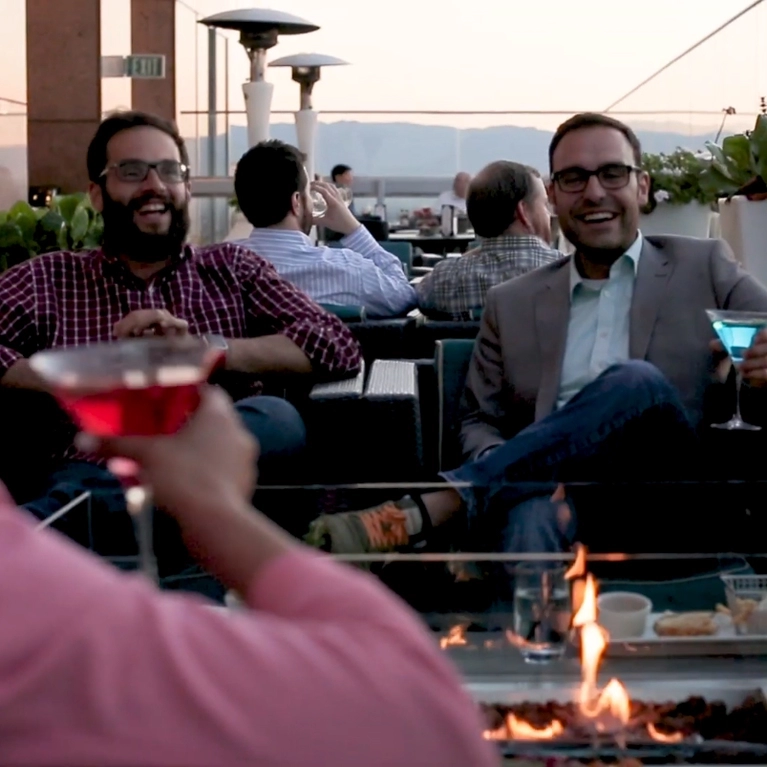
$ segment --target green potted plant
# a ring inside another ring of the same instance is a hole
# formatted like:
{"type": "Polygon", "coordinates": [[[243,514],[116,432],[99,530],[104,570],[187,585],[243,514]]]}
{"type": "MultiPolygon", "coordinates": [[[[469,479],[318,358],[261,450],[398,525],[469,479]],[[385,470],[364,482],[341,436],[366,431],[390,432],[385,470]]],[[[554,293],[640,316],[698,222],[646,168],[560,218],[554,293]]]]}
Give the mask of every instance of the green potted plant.
{"type": "Polygon", "coordinates": [[[57,250],[85,250],[100,246],[103,235],[103,221],[101,215],[94,210],[86,194],[79,193],[55,197],[48,208],[34,208],[24,201],[17,202],[9,210],[0,212],[0,270],[4,270],[36,255],[57,250]]]}
{"type": "Polygon", "coordinates": [[[708,141],[706,146],[711,154],[711,160],[704,172],[701,181],[705,188],[720,197],[731,198],[737,196],[742,196],[754,201],[767,199],[767,115],[759,114],[753,130],[725,137],[719,145],[708,141]]]}
{"type": "Polygon", "coordinates": [[[725,137],[720,144],[710,143],[706,145],[711,154],[711,160],[702,177],[702,185],[720,197],[719,204],[721,235],[729,243],[738,261],[767,286],[767,252],[764,247],[767,240],[767,115],[761,113],[757,117],[753,130],[725,137]]]}
{"type": "Polygon", "coordinates": [[[651,177],[650,199],[642,212],[640,227],[645,234],[675,234],[700,237],[708,236],[712,207],[717,198],[717,194],[701,185],[701,175],[708,165],[704,155],[687,149],[679,148],[670,153],[643,154],[642,167],[651,177]]]}

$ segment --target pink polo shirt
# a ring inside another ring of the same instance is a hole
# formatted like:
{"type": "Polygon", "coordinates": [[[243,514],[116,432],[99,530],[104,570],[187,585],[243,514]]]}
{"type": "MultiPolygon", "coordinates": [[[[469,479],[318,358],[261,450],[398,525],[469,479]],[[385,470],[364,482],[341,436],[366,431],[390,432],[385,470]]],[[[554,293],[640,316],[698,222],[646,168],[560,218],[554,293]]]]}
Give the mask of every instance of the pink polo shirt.
{"type": "Polygon", "coordinates": [[[411,611],[370,577],[307,551],[289,553],[265,565],[246,596],[250,610],[232,613],[212,609],[194,596],[160,594],[140,577],[122,574],[57,534],[34,532],[32,520],[14,507],[3,491],[0,503],[0,761],[7,766],[160,765],[178,767],[249,765],[355,767],[481,767],[498,764],[497,752],[482,739],[480,717],[455,674],[411,611]]]}

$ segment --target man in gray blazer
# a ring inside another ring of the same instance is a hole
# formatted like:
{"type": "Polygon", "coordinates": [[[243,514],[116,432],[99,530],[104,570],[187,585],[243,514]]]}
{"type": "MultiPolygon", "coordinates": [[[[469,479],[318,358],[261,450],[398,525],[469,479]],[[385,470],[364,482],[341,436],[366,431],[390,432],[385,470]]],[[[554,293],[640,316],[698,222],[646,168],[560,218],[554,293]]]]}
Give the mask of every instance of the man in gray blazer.
{"type": "MultiPolygon", "coordinates": [[[[463,510],[471,522],[499,521],[500,545],[506,551],[552,551],[568,546],[576,532],[574,511],[561,483],[569,481],[622,482],[695,478],[699,472],[696,430],[710,424],[722,394],[732,402],[733,387],[724,374],[728,361],[703,310],[710,308],[767,312],[767,289],[736,265],[725,242],[673,236],[643,237],[638,229],[639,210],[647,201],[650,177],[640,168],[642,147],[630,127],[602,114],[581,114],[560,125],[550,145],[551,184],[549,193],[563,231],[576,248],[576,254],[499,285],[490,290],[465,389],[467,410],[461,432],[465,465],[442,475],[448,480],[471,483],[472,487],[409,497],[368,510],[320,518],[313,529],[313,539],[332,551],[377,551],[413,542],[463,510]]],[[[742,365],[743,396],[764,412],[767,396],[767,331],[759,332],[742,365]]]]}

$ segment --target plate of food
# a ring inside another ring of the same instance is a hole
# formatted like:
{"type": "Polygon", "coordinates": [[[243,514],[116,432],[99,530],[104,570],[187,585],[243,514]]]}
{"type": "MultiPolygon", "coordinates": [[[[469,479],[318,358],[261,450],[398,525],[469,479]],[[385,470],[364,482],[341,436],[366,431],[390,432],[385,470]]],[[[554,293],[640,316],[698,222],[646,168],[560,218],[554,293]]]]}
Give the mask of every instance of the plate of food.
{"type": "Polygon", "coordinates": [[[649,614],[644,633],[637,637],[609,639],[608,653],[613,656],[635,656],[643,654],[657,656],[734,655],[756,655],[767,654],[767,633],[743,633],[736,624],[736,617],[724,605],[718,605],[716,609],[708,611],[658,612],[649,614]]]}

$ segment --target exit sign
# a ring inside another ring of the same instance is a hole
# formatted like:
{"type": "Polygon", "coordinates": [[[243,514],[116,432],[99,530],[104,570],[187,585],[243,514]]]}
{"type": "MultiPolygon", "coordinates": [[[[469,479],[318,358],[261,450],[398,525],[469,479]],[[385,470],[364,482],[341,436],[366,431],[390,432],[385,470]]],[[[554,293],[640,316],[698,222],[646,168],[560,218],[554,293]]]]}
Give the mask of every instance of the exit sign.
{"type": "Polygon", "coordinates": [[[141,54],[134,54],[125,57],[125,76],[138,79],[160,79],[165,77],[165,55],[141,54]]]}

